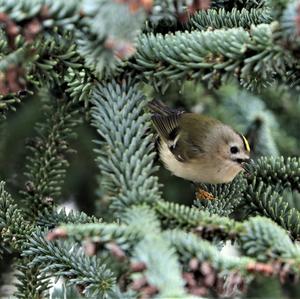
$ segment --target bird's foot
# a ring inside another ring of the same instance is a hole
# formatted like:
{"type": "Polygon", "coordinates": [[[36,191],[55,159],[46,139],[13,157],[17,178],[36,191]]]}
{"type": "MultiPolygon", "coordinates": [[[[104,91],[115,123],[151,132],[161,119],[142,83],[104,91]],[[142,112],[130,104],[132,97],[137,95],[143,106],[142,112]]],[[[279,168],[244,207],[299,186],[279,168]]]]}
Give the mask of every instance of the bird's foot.
{"type": "Polygon", "coordinates": [[[198,188],[195,193],[197,201],[198,200],[213,200],[216,198],[211,193],[204,190],[205,189],[198,188]]]}

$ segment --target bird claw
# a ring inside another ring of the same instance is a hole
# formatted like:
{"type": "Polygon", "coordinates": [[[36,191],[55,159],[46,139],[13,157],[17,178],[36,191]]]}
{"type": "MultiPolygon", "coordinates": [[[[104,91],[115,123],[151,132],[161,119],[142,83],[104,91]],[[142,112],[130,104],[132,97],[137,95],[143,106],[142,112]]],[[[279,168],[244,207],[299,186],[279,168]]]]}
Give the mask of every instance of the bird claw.
{"type": "Polygon", "coordinates": [[[199,187],[196,191],[195,196],[196,194],[196,199],[199,200],[213,200],[216,198],[211,193],[204,190],[200,188],[199,187]]]}

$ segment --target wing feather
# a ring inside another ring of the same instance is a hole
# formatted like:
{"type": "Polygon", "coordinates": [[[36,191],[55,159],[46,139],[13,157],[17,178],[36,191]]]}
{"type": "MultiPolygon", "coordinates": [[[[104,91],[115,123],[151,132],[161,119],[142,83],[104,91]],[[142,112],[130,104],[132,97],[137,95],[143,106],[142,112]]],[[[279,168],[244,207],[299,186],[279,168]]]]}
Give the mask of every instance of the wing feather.
{"type": "MultiPolygon", "coordinates": [[[[178,161],[183,162],[187,161],[202,152],[201,149],[193,144],[191,136],[186,132],[181,132],[182,121],[185,117],[186,114],[184,110],[180,109],[172,109],[168,107],[160,101],[152,101],[149,105],[149,107],[152,112],[152,121],[155,128],[161,140],[165,142],[170,150],[174,156],[178,161]]],[[[191,120],[191,126],[193,127],[197,124],[197,120],[191,120]]],[[[198,131],[196,127],[195,132],[198,131]]]]}
{"type": "Polygon", "coordinates": [[[166,142],[174,141],[176,138],[179,132],[179,116],[175,114],[170,115],[166,116],[156,114],[152,116],[152,120],[155,128],[162,139],[166,142]]]}

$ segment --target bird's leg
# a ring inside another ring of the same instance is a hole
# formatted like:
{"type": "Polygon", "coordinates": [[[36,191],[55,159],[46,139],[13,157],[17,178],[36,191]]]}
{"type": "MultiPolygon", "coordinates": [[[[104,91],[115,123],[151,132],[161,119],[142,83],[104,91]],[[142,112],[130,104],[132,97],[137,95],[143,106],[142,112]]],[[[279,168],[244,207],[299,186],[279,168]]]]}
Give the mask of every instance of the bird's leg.
{"type": "Polygon", "coordinates": [[[196,199],[199,200],[213,200],[215,199],[213,195],[211,193],[204,190],[200,188],[196,191],[196,199]]]}
{"type": "Polygon", "coordinates": [[[215,198],[209,191],[208,193],[206,186],[202,184],[194,184],[196,191],[195,190],[195,195],[197,200],[214,200],[215,198]]]}

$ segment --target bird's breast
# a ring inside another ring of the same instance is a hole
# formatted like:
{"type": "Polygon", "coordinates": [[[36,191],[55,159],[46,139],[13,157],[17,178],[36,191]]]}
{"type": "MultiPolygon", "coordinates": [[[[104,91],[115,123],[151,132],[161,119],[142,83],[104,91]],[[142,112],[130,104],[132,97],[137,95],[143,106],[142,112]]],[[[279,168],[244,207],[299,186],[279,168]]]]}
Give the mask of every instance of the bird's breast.
{"type": "Polygon", "coordinates": [[[190,181],[197,182],[217,184],[220,183],[224,183],[232,181],[234,178],[242,169],[241,167],[232,161],[225,161],[221,159],[216,156],[205,154],[198,158],[193,160],[181,162],[177,160],[173,154],[169,149],[167,144],[161,140],[159,151],[160,157],[166,168],[170,171],[176,176],[183,178],[190,181]]]}

